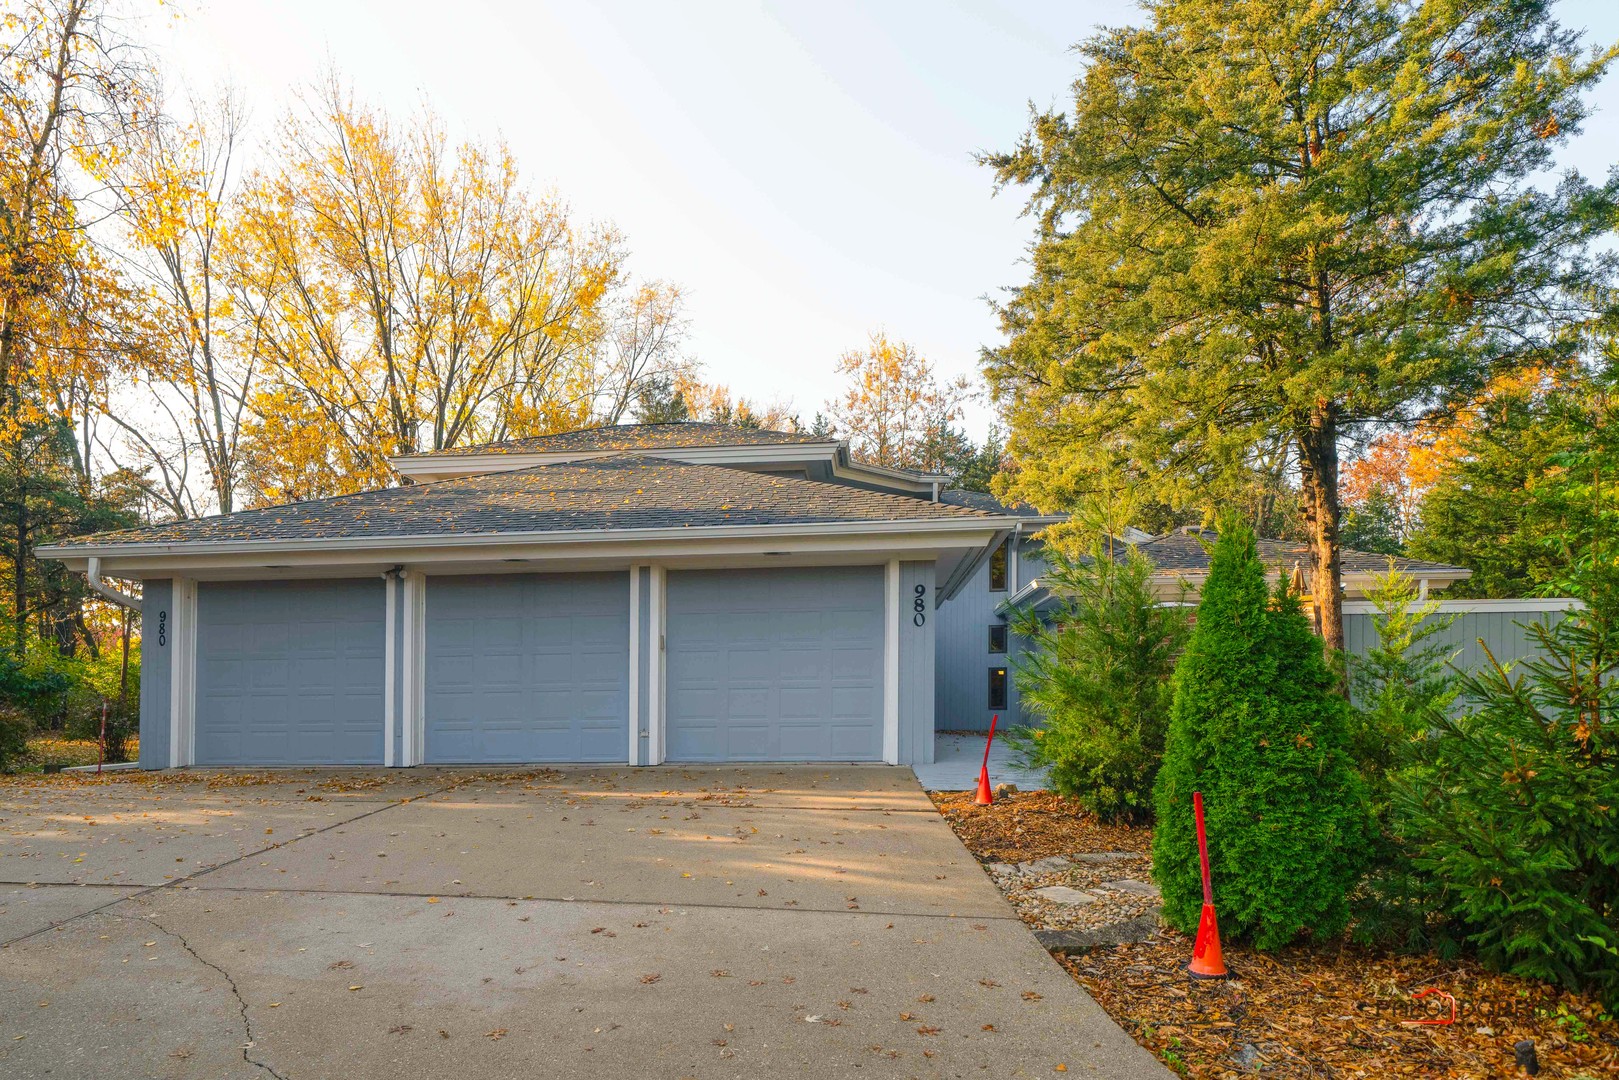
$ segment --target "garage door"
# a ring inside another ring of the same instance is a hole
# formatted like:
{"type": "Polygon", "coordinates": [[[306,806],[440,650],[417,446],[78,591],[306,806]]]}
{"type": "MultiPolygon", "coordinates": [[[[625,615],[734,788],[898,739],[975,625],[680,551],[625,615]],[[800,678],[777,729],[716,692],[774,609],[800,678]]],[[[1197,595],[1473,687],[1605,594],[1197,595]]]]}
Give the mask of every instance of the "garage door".
{"type": "Polygon", "coordinates": [[[748,571],[671,572],[668,579],[667,648],[667,758],[672,761],[848,761],[882,759],[883,569],[875,566],[748,571]]]}
{"type": "Polygon", "coordinates": [[[560,574],[430,578],[426,591],[426,637],[425,760],[430,763],[624,762],[628,756],[628,577],[624,574],[560,574]]]}
{"type": "Polygon", "coordinates": [[[198,585],[195,750],[198,765],[381,764],[383,751],[384,587],[380,580],[250,583],[202,583],[198,585]]]}

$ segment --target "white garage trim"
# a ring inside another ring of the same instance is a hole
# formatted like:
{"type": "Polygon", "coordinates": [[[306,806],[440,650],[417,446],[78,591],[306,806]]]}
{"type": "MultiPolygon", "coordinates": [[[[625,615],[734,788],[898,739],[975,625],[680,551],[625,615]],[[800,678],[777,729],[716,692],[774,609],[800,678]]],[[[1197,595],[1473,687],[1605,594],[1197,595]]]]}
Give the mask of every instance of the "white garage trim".
{"type": "Polygon", "coordinates": [[[900,566],[899,560],[890,560],[885,566],[884,593],[884,629],[883,722],[883,760],[891,766],[899,763],[899,684],[900,566]]]}
{"type": "Polygon", "coordinates": [[[629,571],[629,670],[627,703],[628,721],[628,765],[633,766],[639,765],[639,743],[641,734],[640,713],[640,584],[641,566],[631,564],[629,571]]]}
{"type": "Polygon", "coordinates": [[[193,578],[173,578],[172,615],[168,632],[172,640],[170,712],[170,768],[190,766],[195,761],[195,736],[197,583],[193,578]]]}
{"type": "Polygon", "coordinates": [[[383,747],[383,765],[389,767],[395,766],[396,702],[395,688],[396,670],[397,631],[396,627],[397,605],[395,590],[396,571],[390,570],[382,574],[385,589],[384,672],[383,747]]]}
{"type": "Polygon", "coordinates": [[[662,565],[652,565],[650,573],[650,649],[648,673],[648,765],[662,764],[665,759],[666,690],[664,673],[665,669],[667,592],[667,571],[662,565]]]}
{"type": "Polygon", "coordinates": [[[402,651],[403,665],[401,722],[403,726],[402,766],[422,765],[425,736],[423,703],[425,686],[425,615],[426,575],[416,570],[406,570],[404,574],[404,610],[402,651]]]}

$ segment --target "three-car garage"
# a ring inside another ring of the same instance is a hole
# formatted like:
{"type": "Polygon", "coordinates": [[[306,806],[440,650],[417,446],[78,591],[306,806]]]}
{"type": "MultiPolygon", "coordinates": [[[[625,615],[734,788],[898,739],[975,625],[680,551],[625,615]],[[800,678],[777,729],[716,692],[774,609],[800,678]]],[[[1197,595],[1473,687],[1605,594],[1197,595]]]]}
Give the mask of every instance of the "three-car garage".
{"type": "MultiPolygon", "coordinates": [[[[668,571],[661,638],[665,658],[660,693],[668,761],[882,761],[884,749],[885,566],[668,571]]],[[[621,763],[631,758],[632,613],[628,572],[440,575],[415,579],[422,599],[419,713],[422,764],[621,763]]],[[[196,584],[194,763],[236,766],[377,764],[384,762],[391,701],[404,697],[404,661],[390,665],[392,606],[384,601],[394,581],[373,579],[196,584]]]]}

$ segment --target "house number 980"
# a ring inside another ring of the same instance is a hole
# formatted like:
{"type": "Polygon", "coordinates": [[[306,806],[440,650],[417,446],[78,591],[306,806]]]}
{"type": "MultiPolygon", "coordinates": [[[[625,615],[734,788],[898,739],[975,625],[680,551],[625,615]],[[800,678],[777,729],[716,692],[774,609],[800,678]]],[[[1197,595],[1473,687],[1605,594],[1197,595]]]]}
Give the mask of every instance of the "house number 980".
{"type": "Polygon", "coordinates": [[[167,627],[166,628],[167,614],[166,610],[160,610],[158,614],[157,641],[159,646],[166,645],[167,627]]]}
{"type": "Polygon", "coordinates": [[[916,627],[925,626],[927,605],[926,594],[926,586],[918,583],[915,587],[915,596],[913,602],[914,617],[913,622],[916,627]]]}

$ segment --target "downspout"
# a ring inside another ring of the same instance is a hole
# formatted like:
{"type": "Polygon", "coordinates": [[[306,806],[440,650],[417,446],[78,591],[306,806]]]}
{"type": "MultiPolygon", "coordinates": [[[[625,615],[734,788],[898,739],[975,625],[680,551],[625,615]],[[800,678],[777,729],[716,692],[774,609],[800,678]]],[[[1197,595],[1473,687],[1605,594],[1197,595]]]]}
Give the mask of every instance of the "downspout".
{"type": "Polygon", "coordinates": [[[95,593],[107,600],[138,612],[141,606],[141,601],[115,588],[101,576],[101,558],[92,556],[88,558],[86,571],[88,584],[95,593]]]}

